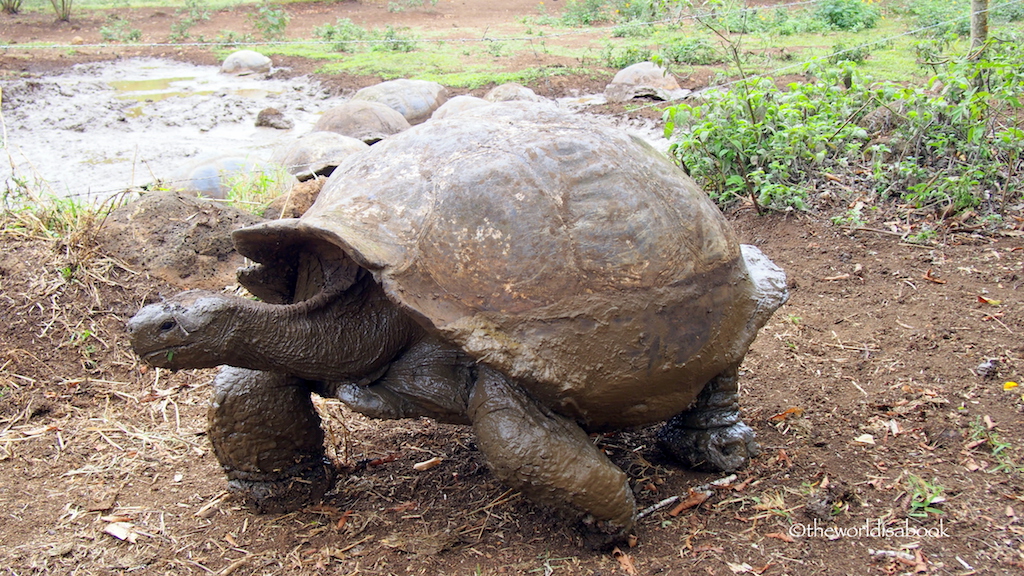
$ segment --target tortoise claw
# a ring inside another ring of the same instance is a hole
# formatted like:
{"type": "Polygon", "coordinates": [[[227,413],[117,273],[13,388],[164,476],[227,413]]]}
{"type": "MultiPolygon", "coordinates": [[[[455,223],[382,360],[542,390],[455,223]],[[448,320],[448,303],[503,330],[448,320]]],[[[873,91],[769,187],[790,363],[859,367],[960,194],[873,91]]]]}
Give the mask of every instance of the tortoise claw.
{"type": "Polygon", "coordinates": [[[760,450],[755,440],[755,433],[746,423],[739,422],[726,426],[698,429],[673,426],[671,420],[659,433],[659,442],[663,449],[689,467],[697,469],[730,472],[746,467],[750,459],[758,455],[760,450]]]}
{"type": "Polygon", "coordinates": [[[242,500],[245,505],[258,513],[281,513],[294,511],[320,502],[325,493],[333,487],[336,477],[335,469],[327,460],[322,462],[293,472],[287,476],[272,480],[261,480],[250,478],[230,478],[228,484],[229,492],[242,500]]]}

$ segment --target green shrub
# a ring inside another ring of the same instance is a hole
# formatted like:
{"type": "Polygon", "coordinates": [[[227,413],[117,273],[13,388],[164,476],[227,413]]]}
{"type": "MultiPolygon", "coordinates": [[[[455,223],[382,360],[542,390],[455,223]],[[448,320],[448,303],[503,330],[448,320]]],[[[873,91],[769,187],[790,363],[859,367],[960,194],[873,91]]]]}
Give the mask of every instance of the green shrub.
{"type": "Polygon", "coordinates": [[[106,24],[99,29],[101,37],[104,41],[111,42],[136,42],[140,41],[142,37],[142,33],[140,29],[131,27],[130,23],[127,19],[115,14],[110,14],[107,18],[106,24]]]}
{"type": "Polygon", "coordinates": [[[609,21],[612,20],[608,4],[608,0],[569,0],[561,17],[561,21],[564,25],[574,27],[582,27],[609,21]]]}
{"type": "Polygon", "coordinates": [[[824,0],[817,6],[816,17],[835,30],[854,31],[873,28],[876,26],[880,13],[877,8],[866,3],[862,0],[824,0]]]}
{"type": "Polygon", "coordinates": [[[252,27],[259,32],[265,40],[277,40],[283,38],[285,30],[290,20],[290,16],[282,8],[272,5],[266,0],[260,3],[255,11],[247,16],[247,20],[252,27]]]}
{"type": "Polygon", "coordinates": [[[313,33],[317,37],[325,41],[335,43],[332,49],[339,52],[349,52],[362,41],[368,37],[368,32],[364,29],[355,24],[349,19],[338,19],[334,25],[326,24],[315,28],[313,33]]]}
{"type": "Polygon", "coordinates": [[[912,16],[915,28],[922,29],[921,34],[940,37],[949,34],[965,36],[970,34],[970,24],[969,3],[962,0],[912,0],[907,8],[908,14],[912,16]]]}
{"type": "Polygon", "coordinates": [[[779,89],[771,78],[744,79],[726,91],[717,91],[698,104],[680,104],[666,110],[666,136],[671,139],[671,151],[719,204],[728,205],[743,197],[752,198],[758,205],[777,209],[806,208],[807,191],[803,187],[811,172],[821,166],[845,160],[858,154],[867,132],[849,120],[861,113],[872,94],[859,79],[846,91],[839,86],[839,79],[844,76],[856,77],[855,71],[848,67],[832,68],[820,81],[789,85],[785,90],[779,89]]]}
{"type": "Polygon", "coordinates": [[[370,46],[372,51],[411,52],[416,49],[416,41],[414,37],[401,35],[393,26],[388,26],[382,31],[375,31],[370,34],[370,46]]]}
{"type": "Polygon", "coordinates": [[[181,19],[176,22],[171,24],[171,29],[170,40],[174,42],[188,40],[191,36],[191,28],[200,22],[205,21],[210,19],[210,12],[207,4],[207,0],[185,0],[184,6],[180,8],[176,12],[181,19]]]}
{"type": "Polygon", "coordinates": [[[605,65],[610,68],[621,69],[640,62],[648,61],[653,57],[653,52],[649,49],[642,47],[629,46],[623,47],[616,47],[609,45],[604,48],[602,52],[602,59],[605,65]]]}
{"type": "Polygon", "coordinates": [[[703,38],[689,38],[661,47],[660,54],[663,59],[671,63],[698,65],[708,65],[721,63],[727,60],[725,55],[714,47],[710,40],[703,38]]]}

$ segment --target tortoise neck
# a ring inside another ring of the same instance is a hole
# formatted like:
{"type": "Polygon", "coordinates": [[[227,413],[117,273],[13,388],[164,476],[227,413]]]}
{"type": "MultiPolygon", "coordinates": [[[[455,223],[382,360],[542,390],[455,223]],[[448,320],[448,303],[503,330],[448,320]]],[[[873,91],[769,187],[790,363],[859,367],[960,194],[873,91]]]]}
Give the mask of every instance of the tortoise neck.
{"type": "Polygon", "coordinates": [[[278,305],[241,299],[236,308],[231,330],[225,340],[225,355],[233,360],[227,364],[252,369],[284,373],[315,381],[355,381],[379,375],[391,360],[423,335],[423,329],[386,297],[382,288],[368,274],[343,292],[323,292],[308,300],[289,305],[278,305]]]}

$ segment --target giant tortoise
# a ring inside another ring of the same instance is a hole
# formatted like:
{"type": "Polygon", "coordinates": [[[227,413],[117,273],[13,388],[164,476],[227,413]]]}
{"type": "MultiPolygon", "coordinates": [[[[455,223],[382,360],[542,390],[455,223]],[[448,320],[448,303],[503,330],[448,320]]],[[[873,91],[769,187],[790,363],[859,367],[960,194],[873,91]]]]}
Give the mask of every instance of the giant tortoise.
{"type": "Polygon", "coordinates": [[[492,472],[505,484],[577,521],[596,540],[621,537],[633,527],[637,513],[627,475],[597,449],[586,433],[666,422],[659,440],[687,464],[733,471],[757,452],[752,430],[741,421],[737,400],[737,370],[758,330],[787,297],[784,274],[755,247],[740,245],[720,212],[688,176],[642,140],[539,104],[516,102],[490,105],[417,126],[346,160],[329,179],[314,206],[300,218],[263,223],[234,232],[237,250],[258,264],[239,271],[239,281],[263,302],[217,293],[189,291],[142,309],[128,324],[134,349],[147,363],[173,369],[227,365],[215,380],[209,437],[234,489],[260,510],[284,510],[315,501],[332,485],[334,471],[324,460],[323,435],[309,393],[338,397],[359,413],[382,418],[429,416],[445,422],[471,424],[492,472]]]}

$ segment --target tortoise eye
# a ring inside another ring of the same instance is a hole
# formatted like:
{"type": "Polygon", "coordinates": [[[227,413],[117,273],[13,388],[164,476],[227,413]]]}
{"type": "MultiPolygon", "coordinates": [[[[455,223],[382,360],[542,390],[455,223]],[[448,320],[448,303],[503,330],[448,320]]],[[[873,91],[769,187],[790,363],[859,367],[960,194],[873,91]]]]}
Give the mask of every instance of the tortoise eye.
{"type": "Polygon", "coordinates": [[[175,325],[176,325],[174,321],[168,320],[161,324],[159,328],[162,331],[166,331],[171,329],[175,327],[175,325]]]}

